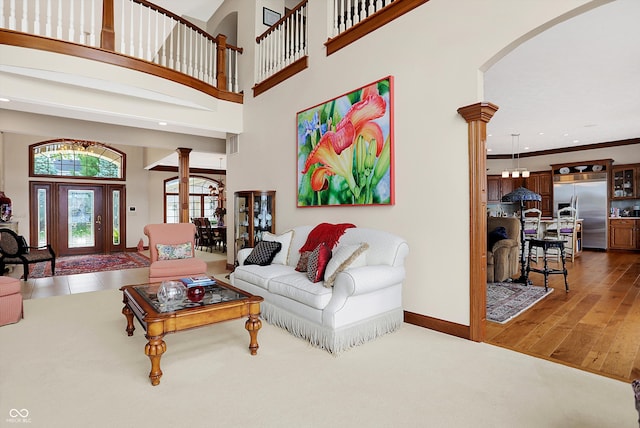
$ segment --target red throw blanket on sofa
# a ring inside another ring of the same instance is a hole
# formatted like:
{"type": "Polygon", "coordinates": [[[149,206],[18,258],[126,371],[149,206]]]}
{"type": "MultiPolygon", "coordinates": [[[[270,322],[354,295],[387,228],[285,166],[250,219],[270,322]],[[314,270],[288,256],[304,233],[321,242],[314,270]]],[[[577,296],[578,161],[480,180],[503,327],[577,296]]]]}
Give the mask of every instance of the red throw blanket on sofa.
{"type": "Polygon", "coordinates": [[[311,230],[305,243],[299,251],[302,253],[306,251],[312,251],[320,244],[324,242],[328,247],[330,249],[332,249],[340,238],[348,228],[356,227],[354,224],[346,223],[337,224],[321,223],[311,230]]]}

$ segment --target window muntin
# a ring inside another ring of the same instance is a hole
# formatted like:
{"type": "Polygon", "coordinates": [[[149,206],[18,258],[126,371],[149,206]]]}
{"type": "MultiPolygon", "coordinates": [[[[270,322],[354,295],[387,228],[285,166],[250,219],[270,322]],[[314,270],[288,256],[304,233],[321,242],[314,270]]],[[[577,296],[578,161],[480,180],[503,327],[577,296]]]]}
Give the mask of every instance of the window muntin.
{"type": "MultiPolygon", "coordinates": [[[[212,194],[212,189],[219,189],[224,184],[217,180],[204,177],[189,176],[189,214],[190,218],[199,218],[204,217],[209,218],[211,222],[216,222],[215,211],[220,206],[220,201],[218,193],[212,194]]],[[[165,223],[179,223],[179,178],[176,177],[165,181],[165,223]]]]}

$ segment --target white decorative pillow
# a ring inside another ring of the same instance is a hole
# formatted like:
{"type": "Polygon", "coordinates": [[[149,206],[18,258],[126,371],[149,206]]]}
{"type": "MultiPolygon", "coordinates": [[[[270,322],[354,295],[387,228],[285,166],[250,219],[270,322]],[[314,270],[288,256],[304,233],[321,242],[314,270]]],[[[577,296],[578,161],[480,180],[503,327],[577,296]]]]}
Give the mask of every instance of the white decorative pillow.
{"type": "Polygon", "coordinates": [[[163,260],[180,259],[191,258],[193,255],[191,242],[185,242],[187,243],[173,245],[155,244],[158,252],[158,260],[163,260]]]}
{"type": "Polygon", "coordinates": [[[338,273],[350,267],[360,267],[366,265],[366,251],[370,246],[366,243],[359,243],[361,244],[346,245],[340,245],[333,250],[333,254],[326,268],[324,286],[329,288],[332,287],[338,273]]]}
{"type": "Polygon", "coordinates": [[[280,235],[276,235],[265,231],[262,235],[262,241],[280,242],[282,246],[280,250],[276,255],[271,264],[279,264],[286,265],[288,262],[291,244],[294,232],[295,231],[291,230],[280,235]]]}

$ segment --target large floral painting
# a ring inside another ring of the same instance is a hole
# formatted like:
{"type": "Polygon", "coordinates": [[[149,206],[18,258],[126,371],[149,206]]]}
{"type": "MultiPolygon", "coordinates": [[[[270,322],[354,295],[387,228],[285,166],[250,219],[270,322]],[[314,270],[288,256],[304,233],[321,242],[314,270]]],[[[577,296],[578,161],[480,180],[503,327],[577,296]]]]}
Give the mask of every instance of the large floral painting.
{"type": "Polygon", "coordinates": [[[390,205],[394,204],[393,178],[393,78],[390,76],[344,95],[301,112],[297,113],[298,187],[298,207],[353,205],[390,205]]]}

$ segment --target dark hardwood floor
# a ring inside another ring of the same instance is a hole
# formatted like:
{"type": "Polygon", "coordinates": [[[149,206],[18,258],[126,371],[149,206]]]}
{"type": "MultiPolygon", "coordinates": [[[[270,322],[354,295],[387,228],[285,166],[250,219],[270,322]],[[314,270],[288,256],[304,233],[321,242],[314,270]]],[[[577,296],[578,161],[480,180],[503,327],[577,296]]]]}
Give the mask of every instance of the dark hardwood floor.
{"type": "MultiPolygon", "coordinates": [[[[550,284],[555,291],[515,319],[503,325],[487,321],[486,325],[487,337],[485,342],[624,381],[630,381],[640,376],[640,252],[606,252],[584,251],[573,263],[567,262],[570,293],[565,293],[562,275],[550,275],[550,284]]],[[[543,275],[531,272],[530,277],[534,285],[544,285],[543,275]]]]}

